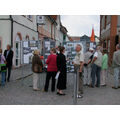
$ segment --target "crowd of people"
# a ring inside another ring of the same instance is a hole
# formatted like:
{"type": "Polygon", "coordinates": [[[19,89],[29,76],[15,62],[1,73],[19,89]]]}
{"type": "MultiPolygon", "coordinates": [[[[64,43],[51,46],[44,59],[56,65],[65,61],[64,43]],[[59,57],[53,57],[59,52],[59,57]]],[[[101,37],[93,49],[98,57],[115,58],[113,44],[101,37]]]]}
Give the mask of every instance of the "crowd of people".
{"type": "MultiPolygon", "coordinates": [[[[78,93],[77,97],[80,98],[84,97],[83,96],[83,86],[87,86],[92,88],[97,87],[99,88],[101,86],[105,87],[107,85],[106,83],[108,71],[108,53],[106,49],[102,49],[102,47],[101,46],[97,46],[96,49],[91,48],[85,53],[82,52],[82,48],[81,45],[78,44],[76,47],[76,55],[74,61],[73,59],[74,69],[75,73],[77,73],[78,81],[78,93]]],[[[65,56],[65,48],[61,46],[59,46],[59,47],[51,49],[50,54],[47,59],[46,63],[48,67],[47,66],[47,71],[46,80],[44,88],[44,92],[48,92],[49,84],[50,79],[52,78],[51,91],[54,92],[55,92],[55,88],[57,87],[57,94],[60,95],[64,95],[66,94],[62,91],[65,89],[66,89],[67,73],[67,60],[69,60],[70,59],[65,56]],[[57,74],[58,76],[57,86],[55,86],[56,84],[56,78],[57,74]]],[[[120,87],[119,84],[120,65],[120,45],[119,43],[116,47],[116,51],[114,52],[113,59],[114,77],[114,86],[111,88],[117,89],[120,87]]],[[[35,87],[34,85],[34,81],[36,81],[36,77],[33,77],[33,90],[40,90],[36,87],[37,85],[37,81],[35,87]]],[[[34,68],[34,61],[36,54],[34,53],[32,68],[34,68]]],[[[40,63],[41,69],[44,65],[43,66],[42,62],[38,56],[40,63]]],[[[38,55],[39,57],[39,52],[38,55]]]]}
{"type": "Polygon", "coordinates": [[[0,49],[0,65],[1,79],[1,85],[2,87],[6,85],[5,84],[6,82],[10,82],[10,79],[12,67],[13,62],[12,64],[13,58],[13,54],[14,54],[12,50],[10,45],[7,45],[7,48],[4,52],[4,54],[2,49],[0,49]]]}
{"type": "MultiPolygon", "coordinates": [[[[77,76],[78,82],[78,92],[77,97],[82,99],[83,95],[83,87],[86,86],[93,88],[98,87],[104,87],[108,84],[106,84],[108,71],[108,54],[107,50],[102,48],[101,46],[97,46],[96,49],[91,48],[85,53],[82,52],[82,47],[79,43],[76,47],[76,55],[73,61],[74,69],[75,72],[77,76]]],[[[44,88],[44,92],[48,92],[50,79],[51,81],[52,79],[51,90],[54,93],[57,87],[57,95],[65,95],[64,91],[67,87],[67,61],[70,59],[66,57],[65,52],[65,47],[61,46],[57,46],[59,47],[53,48],[50,50],[50,54],[47,59],[45,64],[44,65],[41,59],[39,50],[35,50],[33,54],[34,54],[32,60],[33,81],[33,90],[36,91],[40,90],[38,87],[38,81],[40,76],[43,71],[43,67],[47,64],[47,71],[45,84],[44,88]]],[[[10,78],[12,66],[13,52],[10,45],[7,45],[7,49],[2,54],[2,49],[0,49],[0,70],[2,78],[1,81],[1,86],[4,86],[6,82],[10,82],[10,78]]],[[[120,44],[116,44],[116,50],[113,55],[113,61],[112,59],[113,64],[114,74],[114,84],[113,89],[117,89],[120,88],[119,78],[120,76],[120,44]]]]}

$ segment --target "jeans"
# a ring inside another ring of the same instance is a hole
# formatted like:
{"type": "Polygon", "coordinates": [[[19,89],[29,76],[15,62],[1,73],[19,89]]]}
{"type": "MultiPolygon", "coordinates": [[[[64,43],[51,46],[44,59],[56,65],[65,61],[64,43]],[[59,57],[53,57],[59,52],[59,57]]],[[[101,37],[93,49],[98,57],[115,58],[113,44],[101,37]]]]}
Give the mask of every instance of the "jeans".
{"type": "Polygon", "coordinates": [[[92,67],[91,78],[92,76],[92,85],[94,88],[95,84],[95,76],[97,79],[96,86],[99,87],[100,87],[100,79],[101,67],[100,67],[95,64],[93,64],[92,67]]]}
{"type": "Polygon", "coordinates": [[[87,85],[85,84],[90,85],[91,81],[91,67],[84,67],[84,85],[87,85]]]}
{"type": "Polygon", "coordinates": [[[114,87],[117,88],[118,88],[119,84],[119,80],[120,68],[114,68],[114,87]]]}
{"type": "Polygon", "coordinates": [[[1,85],[4,86],[5,84],[5,72],[1,72],[2,80],[1,81],[1,85]]]}

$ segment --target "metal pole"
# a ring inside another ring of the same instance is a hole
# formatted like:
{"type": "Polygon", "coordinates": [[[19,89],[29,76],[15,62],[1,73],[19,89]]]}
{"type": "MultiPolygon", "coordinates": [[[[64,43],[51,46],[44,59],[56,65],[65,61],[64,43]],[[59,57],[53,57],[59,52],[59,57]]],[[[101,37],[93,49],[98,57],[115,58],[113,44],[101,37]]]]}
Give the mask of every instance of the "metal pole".
{"type": "Polygon", "coordinates": [[[74,96],[73,100],[73,104],[76,105],[77,103],[77,73],[74,73],[75,80],[74,83],[74,95],[73,98],[74,96]]]}

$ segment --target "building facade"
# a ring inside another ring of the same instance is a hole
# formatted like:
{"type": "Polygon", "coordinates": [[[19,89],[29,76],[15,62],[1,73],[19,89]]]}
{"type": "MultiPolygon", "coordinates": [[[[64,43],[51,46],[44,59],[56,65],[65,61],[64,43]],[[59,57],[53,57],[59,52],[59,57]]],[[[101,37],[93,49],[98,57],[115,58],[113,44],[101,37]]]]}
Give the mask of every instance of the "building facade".
{"type": "Polygon", "coordinates": [[[23,56],[22,49],[23,51],[22,47],[23,47],[22,41],[29,40],[38,40],[38,36],[36,20],[36,16],[32,15],[1,15],[0,18],[0,28],[3,28],[1,29],[0,30],[0,45],[2,46],[0,46],[4,51],[6,48],[7,44],[10,44],[11,45],[14,52],[13,65],[15,67],[20,67],[23,63],[23,56]]]}
{"type": "Polygon", "coordinates": [[[116,44],[120,43],[120,38],[119,40],[120,34],[120,16],[118,15],[101,15],[100,18],[100,41],[103,47],[104,48],[108,50],[109,58],[109,64],[110,64],[112,63],[113,53],[115,50],[115,48],[116,44]]]}

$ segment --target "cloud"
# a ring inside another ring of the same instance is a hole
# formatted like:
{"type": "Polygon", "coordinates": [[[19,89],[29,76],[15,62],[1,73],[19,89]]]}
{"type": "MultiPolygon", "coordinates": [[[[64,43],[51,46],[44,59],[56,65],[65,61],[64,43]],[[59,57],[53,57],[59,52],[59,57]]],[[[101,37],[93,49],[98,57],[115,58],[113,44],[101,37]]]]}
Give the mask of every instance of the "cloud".
{"type": "Polygon", "coordinates": [[[85,34],[89,36],[91,35],[92,30],[92,26],[94,26],[95,34],[95,35],[99,36],[99,30],[100,24],[99,26],[100,22],[99,17],[98,15],[63,15],[62,14],[61,19],[63,26],[65,26],[67,28],[68,32],[69,35],[76,36],[81,36],[85,34]]]}

